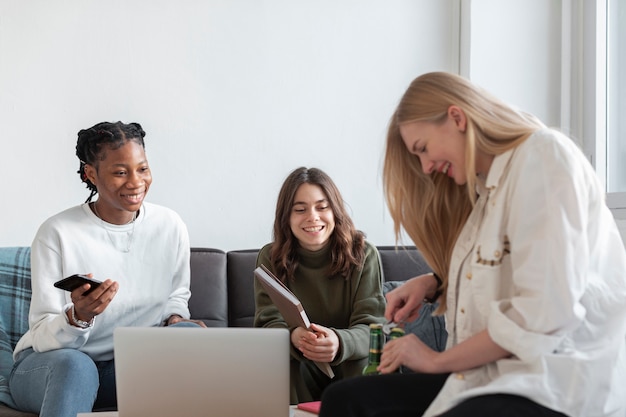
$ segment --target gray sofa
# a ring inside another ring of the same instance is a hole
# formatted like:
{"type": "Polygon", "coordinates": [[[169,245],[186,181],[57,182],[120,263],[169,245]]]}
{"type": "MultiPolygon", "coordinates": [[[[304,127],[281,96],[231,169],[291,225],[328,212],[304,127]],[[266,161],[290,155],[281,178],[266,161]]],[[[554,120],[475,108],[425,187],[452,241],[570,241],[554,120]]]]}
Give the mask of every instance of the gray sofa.
{"type": "MultiPolygon", "coordinates": [[[[229,251],[207,248],[191,248],[191,296],[189,306],[192,318],[202,320],[210,327],[249,327],[253,326],[254,310],[253,275],[258,249],[229,251]]],[[[12,350],[19,337],[28,329],[28,309],[30,298],[30,247],[2,247],[0,251],[0,417],[38,417],[33,414],[19,412],[9,406],[12,402],[8,391],[7,380],[13,363],[12,350]]],[[[431,271],[415,247],[401,248],[380,245],[379,249],[385,280],[385,291],[397,286],[410,277],[431,271]]],[[[433,307],[426,305],[419,319],[414,323],[407,325],[406,331],[415,333],[434,349],[442,350],[445,345],[446,335],[441,317],[433,317],[428,314],[433,307]]]]}

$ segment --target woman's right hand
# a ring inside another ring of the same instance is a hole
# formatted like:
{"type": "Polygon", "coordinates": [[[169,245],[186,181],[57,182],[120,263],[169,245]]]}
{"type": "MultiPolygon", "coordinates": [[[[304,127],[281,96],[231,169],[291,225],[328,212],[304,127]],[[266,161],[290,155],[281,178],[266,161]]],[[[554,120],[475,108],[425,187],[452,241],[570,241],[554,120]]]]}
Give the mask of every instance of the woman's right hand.
{"type": "MultiPolygon", "coordinates": [[[[84,295],[88,288],[89,283],[82,286],[71,292],[71,298],[74,308],[76,318],[85,322],[89,322],[96,316],[102,313],[108,306],[115,296],[119,288],[119,284],[115,281],[107,279],[97,288],[88,294],[84,295]]],[[[66,312],[72,323],[71,311],[66,312]]]]}
{"type": "Polygon", "coordinates": [[[418,317],[420,308],[427,295],[436,291],[437,283],[433,275],[429,273],[412,278],[408,280],[402,285],[387,293],[386,297],[387,303],[385,311],[385,318],[389,321],[399,323],[413,321],[418,317]]]}

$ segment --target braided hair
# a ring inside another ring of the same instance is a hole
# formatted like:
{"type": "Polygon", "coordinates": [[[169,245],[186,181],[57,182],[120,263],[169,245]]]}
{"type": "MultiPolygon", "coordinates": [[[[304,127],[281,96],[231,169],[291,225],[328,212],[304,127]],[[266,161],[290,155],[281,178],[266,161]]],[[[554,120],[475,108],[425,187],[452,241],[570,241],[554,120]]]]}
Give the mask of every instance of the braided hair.
{"type": "Polygon", "coordinates": [[[134,141],[139,144],[145,149],[144,138],[145,132],[139,123],[133,123],[125,124],[119,121],[115,123],[105,122],[99,123],[90,128],[78,131],[78,139],[76,147],[76,155],[81,163],[77,172],[90,191],[90,195],[85,202],[89,203],[98,191],[96,186],[88,179],[85,170],[85,165],[89,164],[97,168],[98,162],[104,160],[106,156],[104,146],[112,150],[118,149],[127,142],[134,141]]]}

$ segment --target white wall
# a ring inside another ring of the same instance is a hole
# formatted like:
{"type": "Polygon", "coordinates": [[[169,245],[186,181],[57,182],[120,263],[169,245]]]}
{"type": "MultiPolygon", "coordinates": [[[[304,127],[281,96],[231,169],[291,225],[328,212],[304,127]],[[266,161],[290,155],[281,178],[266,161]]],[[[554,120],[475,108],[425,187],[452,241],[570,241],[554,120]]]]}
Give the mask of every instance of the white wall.
{"type": "MultiPolygon", "coordinates": [[[[434,70],[459,71],[504,99],[540,116],[548,125],[567,128],[561,118],[561,44],[561,1],[529,0],[316,0],[107,0],[1,0],[0,5],[0,188],[0,246],[29,245],[40,223],[54,213],[83,201],[88,194],[79,180],[74,149],[77,131],[103,120],[139,121],[147,132],[146,145],[155,180],[147,199],[177,209],[189,226],[192,245],[230,249],[256,248],[270,240],[275,200],[284,177],[296,166],[317,166],[327,171],[337,182],[358,226],[375,244],[394,244],[393,231],[382,193],[380,172],[385,130],[391,112],[410,81],[421,73],[434,70]],[[471,26],[459,28],[459,10],[468,11],[463,21],[471,26]]],[[[626,222],[619,222],[624,236],[626,222]]]]}
{"type": "Polygon", "coordinates": [[[382,194],[380,172],[385,129],[393,108],[410,81],[421,73],[434,70],[458,70],[458,0],[395,0],[391,3],[372,0],[178,0],[1,0],[0,5],[0,191],[0,246],[29,245],[40,223],[54,213],[84,201],[88,194],[76,173],[78,165],[74,152],[77,131],[101,121],[139,121],[147,131],[146,148],[155,178],[147,200],[174,208],[188,224],[192,245],[232,249],[257,248],[270,240],[275,202],[281,182],[290,171],[300,165],[321,167],[334,178],[351,209],[356,224],[375,244],[394,244],[393,230],[382,194]]]}
{"type": "Polygon", "coordinates": [[[544,121],[547,125],[560,128],[561,124],[561,1],[549,0],[471,0],[471,34],[469,74],[464,74],[497,96],[522,109],[532,112],[544,121]]]}

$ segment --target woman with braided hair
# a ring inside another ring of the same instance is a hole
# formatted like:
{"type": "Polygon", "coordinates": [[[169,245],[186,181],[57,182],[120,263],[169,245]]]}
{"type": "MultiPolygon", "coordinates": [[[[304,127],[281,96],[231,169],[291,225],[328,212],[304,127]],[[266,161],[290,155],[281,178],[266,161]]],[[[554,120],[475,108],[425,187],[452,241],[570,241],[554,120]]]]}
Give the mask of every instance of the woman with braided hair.
{"type": "Polygon", "coordinates": [[[15,364],[10,381],[11,394],[19,409],[37,414],[41,417],[75,417],[77,413],[117,408],[113,354],[113,332],[115,327],[174,325],[204,326],[203,322],[189,321],[190,248],[187,228],[179,216],[170,209],[145,202],[152,179],[144,147],[145,132],[138,123],[103,122],[79,132],[75,151],[80,163],[79,176],[91,192],[86,202],[54,215],[41,225],[31,246],[32,297],[29,318],[30,328],[18,343],[14,351],[15,364]],[[70,292],[55,288],[54,282],[74,274],[89,274],[103,283],[92,290],[87,283],[70,292]]]}

